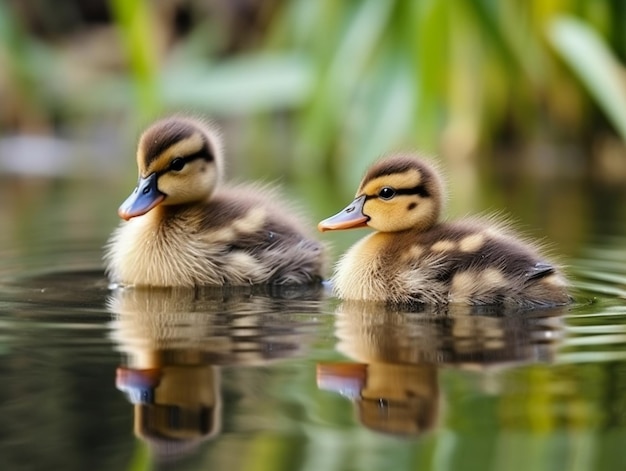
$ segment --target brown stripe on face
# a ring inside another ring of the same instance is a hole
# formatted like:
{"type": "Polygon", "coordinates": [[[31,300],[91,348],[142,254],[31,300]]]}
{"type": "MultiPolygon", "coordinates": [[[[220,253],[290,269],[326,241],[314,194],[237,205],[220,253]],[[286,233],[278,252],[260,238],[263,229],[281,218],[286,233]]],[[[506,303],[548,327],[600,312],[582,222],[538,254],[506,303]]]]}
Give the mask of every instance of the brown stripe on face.
{"type": "Polygon", "coordinates": [[[395,156],[383,160],[373,165],[368,171],[363,180],[364,183],[382,176],[406,172],[410,169],[420,169],[415,159],[402,156],[395,156]]]}
{"type": "Polygon", "coordinates": [[[189,138],[195,133],[202,134],[197,128],[187,121],[181,120],[165,120],[156,123],[143,133],[140,140],[140,148],[143,149],[143,164],[147,167],[164,152],[175,144],[189,138]]]}
{"type": "Polygon", "coordinates": [[[380,179],[381,184],[389,183],[397,189],[406,188],[412,188],[418,185],[425,189],[429,193],[427,189],[431,188],[432,184],[434,170],[429,165],[418,160],[412,156],[398,155],[383,159],[372,166],[368,171],[363,179],[360,187],[358,193],[362,194],[366,187],[371,188],[378,185],[377,179],[380,179]],[[392,182],[386,178],[392,175],[404,175],[407,177],[392,182]],[[377,184],[371,185],[372,182],[377,184]]]}
{"type": "Polygon", "coordinates": [[[395,173],[385,176],[379,177],[363,182],[357,194],[365,194],[369,198],[377,197],[380,189],[387,186],[393,188],[396,194],[418,194],[422,195],[427,192],[424,187],[422,174],[416,168],[412,168],[400,173],[395,173]]]}

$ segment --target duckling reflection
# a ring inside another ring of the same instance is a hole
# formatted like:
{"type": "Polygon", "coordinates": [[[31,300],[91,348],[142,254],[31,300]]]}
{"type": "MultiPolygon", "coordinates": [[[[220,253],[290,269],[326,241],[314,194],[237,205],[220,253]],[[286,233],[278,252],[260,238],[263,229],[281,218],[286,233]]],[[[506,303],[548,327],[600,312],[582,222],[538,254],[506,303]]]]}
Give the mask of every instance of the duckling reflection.
{"type": "Polygon", "coordinates": [[[439,369],[444,367],[475,370],[500,369],[531,362],[548,362],[553,359],[555,350],[562,336],[561,315],[565,308],[561,307],[531,311],[505,310],[501,307],[451,306],[444,308],[426,308],[421,312],[403,312],[384,304],[348,300],[337,307],[335,329],[338,340],[336,349],[359,363],[320,363],[317,367],[317,384],[320,389],[338,392],[355,402],[357,418],[366,427],[379,432],[403,435],[418,435],[436,428],[442,407],[438,376],[439,369]]]}
{"type": "Polygon", "coordinates": [[[238,289],[117,289],[108,300],[109,310],[114,314],[110,335],[126,359],[117,370],[116,387],[125,393],[134,407],[134,434],[148,443],[154,456],[160,459],[175,459],[189,453],[220,432],[222,403],[220,385],[221,365],[258,365],[299,354],[306,346],[312,324],[298,319],[293,314],[318,312],[320,288],[274,288],[270,298],[265,291],[271,288],[238,289]]]}

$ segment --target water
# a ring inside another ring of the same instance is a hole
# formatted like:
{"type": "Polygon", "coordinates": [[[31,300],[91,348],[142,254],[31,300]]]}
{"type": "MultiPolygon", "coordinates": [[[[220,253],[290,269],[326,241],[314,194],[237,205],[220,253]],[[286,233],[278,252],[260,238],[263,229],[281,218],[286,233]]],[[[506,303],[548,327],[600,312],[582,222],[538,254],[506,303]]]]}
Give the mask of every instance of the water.
{"type": "Polygon", "coordinates": [[[100,247],[115,222],[114,214],[98,210],[106,204],[91,184],[71,191],[53,185],[38,189],[40,197],[5,206],[0,273],[0,368],[2,374],[0,452],[4,469],[122,470],[163,469],[381,470],[385,469],[480,470],[522,469],[597,470],[626,469],[626,284],[626,231],[589,235],[566,261],[574,283],[575,304],[564,308],[526,312],[454,308],[444,311],[394,312],[328,298],[322,289],[286,290],[111,290],[100,269],[100,247]]]}

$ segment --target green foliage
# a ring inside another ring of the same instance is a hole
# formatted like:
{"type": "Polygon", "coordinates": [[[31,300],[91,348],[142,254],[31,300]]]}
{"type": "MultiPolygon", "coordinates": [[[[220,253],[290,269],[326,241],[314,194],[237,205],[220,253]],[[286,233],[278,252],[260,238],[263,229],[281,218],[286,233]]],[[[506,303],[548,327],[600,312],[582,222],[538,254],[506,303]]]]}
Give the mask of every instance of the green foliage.
{"type": "Polygon", "coordinates": [[[623,79],[623,69],[606,44],[594,30],[584,23],[573,18],[561,17],[555,19],[551,25],[550,32],[550,37],[555,48],[572,69],[575,74],[583,83],[590,94],[611,121],[623,139],[626,139],[626,85],[623,79]]]}
{"type": "Polygon", "coordinates": [[[150,3],[143,0],[114,0],[110,3],[129,62],[131,78],[134,82],[140,112],[149,115],[153,115],[161,111],[161,101],[157,86],[157,79],[159,72],[157,66],[157,56],[156,43],[153,32],[156,27],[150,7],[150,3]]]}
{"type": "Polygon", "coordinates": [[[129,463],[127,471],[147,471],[151,469],[151,462],[148,448],[144,442],[137,440],[135,444],[134,452],[132,458],[129,463]]]}
{"type": "MultiPolygon", "coordinates": [[[[611,51],[624,55],[626,42],[622,26],[626,13],[620,2],[578,0],[513,2],[438,0],[411,2],[403,0],[323,1],[296,0],[258,5],[266,20],[248,28],[228,29],[228,16],[220,17],[219,9],[207,10],[192,2],[190,30],[182,35],[176,31],[174,16],[160,2],[113,0],[110,7],[125,69],[104,71],[85,81],[77,78],[59,43],[41,41],[21,26],[8,6],[0,5],[0,58],[6,87],[21,94],[29,104],[20,111],[51,117],[59,106],[81,111],[82,117],[97,120],[105,113],[127,113],[142,123],[167,110],[191,110],[238,123],[239,153],[257,156],[270,175],[289,175],[306,184],[312,175],[332,178],[349,193],[364,169],[377,155],[397,149],[420,149],[448,160],[482,155],[503,136],[525,139],[545,133],[545,123],[550,121],[554,135],[588,136],[604,127],[601,112],[621,135],[626,137],[626,99],[620,62],[611,51]],[[228,48],[224,45],[240,38],[244,46],[228,48]]],[[[239,13],[234,2],[226,7],[235,16],[239,13]]]]}

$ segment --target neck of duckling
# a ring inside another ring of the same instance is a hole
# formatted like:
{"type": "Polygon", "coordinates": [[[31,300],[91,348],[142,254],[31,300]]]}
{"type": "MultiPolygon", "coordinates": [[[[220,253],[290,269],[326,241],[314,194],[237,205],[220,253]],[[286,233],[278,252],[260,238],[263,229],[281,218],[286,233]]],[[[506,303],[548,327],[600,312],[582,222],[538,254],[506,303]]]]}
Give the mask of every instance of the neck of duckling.
{"type": "Polygon", "coordinates": [[[140,216],[131,219],[129,223],[154,226],[155,231],[163,219],[167,218],[167,209],[162,205],[158,205],[150,210],[150,211],[140,216]]]}
{"type": "Polygon", "coordinates": [[[438,212],[430,217],[422,221],[420,221],[412,227],[406,230],[409,231],[419,233],[424,233],[429,231],[440,222],[440,216],[439,212],[438,212]]]}
{"type": "Polygon", "coordinates": [[[405,229],[394,231],[381,231],[379,230],[371,234],[371,239],[377,241],[377,243],[391,243],[395,242],[399,239],[407,237],[409,242],[416,237],[429,231],[439,223],[439,218],[434,218],[430,221],[423,224],[416,224],[405,229]]]}
{"type": "Polygon", "coordinates": [[[429,231],[439,223],[439,218],[432,218],[434,219],[423,222],[419,222],[419,223],[401,230],[384,232],[382,230],[377,232],[392,235],[416,234],[420,234],[425,233],[429,231]]]}
{"type": "Polygon", "coordinates": [[[187,208],[190,208],[198,204],[198,202],[194,202],[192,203],[186,203],[171,205],[160,205],[154,208],[149,214],[154,213],[153,218],[160,221],[172,218],[173,217],[178,214],[184,213],[187,208]]]}

